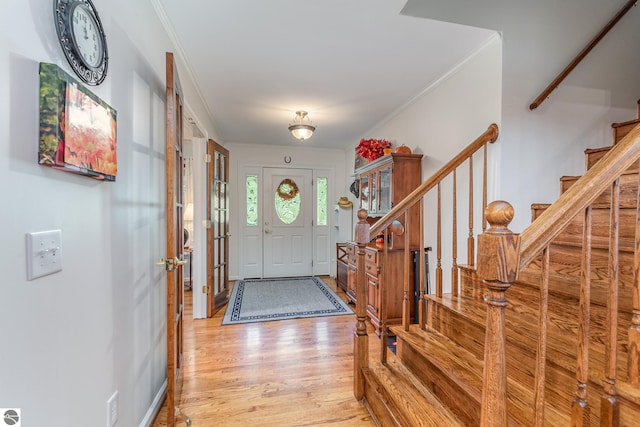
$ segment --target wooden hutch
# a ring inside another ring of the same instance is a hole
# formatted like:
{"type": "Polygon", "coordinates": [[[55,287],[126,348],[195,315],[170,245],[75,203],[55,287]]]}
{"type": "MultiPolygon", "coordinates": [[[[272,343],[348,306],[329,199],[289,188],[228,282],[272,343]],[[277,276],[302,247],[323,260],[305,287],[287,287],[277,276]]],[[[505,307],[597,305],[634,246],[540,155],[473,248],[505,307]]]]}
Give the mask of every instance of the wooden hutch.
{"type": "MultiPolygon", "coordinates": [[[[403,199],[421,184],[421,154],[409,154],[391,153],[363,166],[354,172],[359,181],[360,199],[360,208],[366,209],[369,214],[367,220],[371,225],[387,213],[394,205],[403,199]]],[[[379,334],[380,318],[380,288],[386,285],[387,301],[387,319],[389,324],[401,323],[404,273],[403,260],[404,236],[391,236],[391,246],[389,252],[389,261],[385,265],[391,270],[385,275],[390,283],[382,283],[383,249],[376,246],[375,235],[365,250],[365,265],[368,288],[367,312],[373,325],[379,334]]],[[[356,302],[357,246],[354,242],[337,243],[337,285],[345,291],[350,302],[356,302]]],[[[419,250],[419,205],[410,210],[409,220],[412,225],[410,238],[410,250],[419,250]]],[[[409,283],[411,296],[413,296],[413,269],[410,269],[409,283]]],[[[400,222],[404,223],[404,218],[399,218],[400,222]]],[[[413,304],[411,304],[413,317],[413,304]]]]}

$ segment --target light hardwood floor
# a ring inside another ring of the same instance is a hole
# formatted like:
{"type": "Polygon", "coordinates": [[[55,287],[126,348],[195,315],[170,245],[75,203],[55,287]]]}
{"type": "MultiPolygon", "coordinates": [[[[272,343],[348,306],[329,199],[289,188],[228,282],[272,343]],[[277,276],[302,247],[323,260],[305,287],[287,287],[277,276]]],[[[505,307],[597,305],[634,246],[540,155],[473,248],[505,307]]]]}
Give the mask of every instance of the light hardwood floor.
{"type": "MultiPolygon", "coordinates": [[[[224,308],[219,311],[210,319],[192,320],[190,291],[185,302],[184,343],[184,383],[180,404],[182,411],[190,417],[194,427],[203,426],[371,426],[375,425],[363,404],[355,400],[353,393],[353,333],[355,326],[355,315],[334,316],[221,326],[224,308]]],[[[151,426],[166,426],[166,403],[151,426]]],[[[335,280],[323,276],[324,281],[346,301],[345,293],[336,289],[335,280]]],[[[177,425],[184,426],[182,418],[177,425]]]]}

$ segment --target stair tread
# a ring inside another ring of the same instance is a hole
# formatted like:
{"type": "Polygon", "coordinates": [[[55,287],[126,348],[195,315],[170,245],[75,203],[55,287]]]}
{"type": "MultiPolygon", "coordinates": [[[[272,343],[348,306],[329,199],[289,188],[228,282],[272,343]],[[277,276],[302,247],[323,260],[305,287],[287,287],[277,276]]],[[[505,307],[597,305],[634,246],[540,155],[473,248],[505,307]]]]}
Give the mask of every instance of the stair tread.
{"type": "MultiPolygon", "coordinates": [[[[391,328],[393,332],[397,334],[398,338],[415,348],[426,357],[441,371],[456,382],[458,386],[464,389],[471,398],[480,405],[482,394],[483,361],[478,358],[461,346],[434,330],[422,330],[416,325],[411,325],[410,331],[404,331],[401,326],[391,328]]],[[[533,401],[533,392],[520,384],[508,378],[507,390],[510,414],[518,413],[525,414],[530,412],[533,401]]],[[[547,403],[545,410],[546,425],[565,425],[569,421],[569,417],[556,409],[551,404],[547,403]]],[[[510,418],[510,425],[518,425],[517,421],[510,418]]]]}
{"type": "Polygon", "coordinates": [[[409,370],[393,358],[389,358],[386,366],[378,362],[372,362],[368,368],[364,370],[364,374],[368,381],[381,387],[386,391],[384,398],[392,400],[391,404],[402,409],[402,414],[395,414],[395,416],[405,419],[403,425],[432,427],[449,426],[454,427],[463,425],[436,397],[417,380],[409,370]]]}

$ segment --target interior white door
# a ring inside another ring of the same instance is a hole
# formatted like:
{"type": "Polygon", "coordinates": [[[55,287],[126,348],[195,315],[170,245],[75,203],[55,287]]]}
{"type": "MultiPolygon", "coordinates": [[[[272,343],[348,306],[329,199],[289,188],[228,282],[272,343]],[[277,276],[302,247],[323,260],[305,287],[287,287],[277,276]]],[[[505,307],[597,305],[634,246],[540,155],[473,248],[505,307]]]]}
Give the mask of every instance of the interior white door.
{"type": "Polygon", "coordinates": [[[313,274],[312,252],[313,234],[313,207],[312,170],[303,169],[263,168],[263,277],[282,277],[309,276],[313,274]]]}

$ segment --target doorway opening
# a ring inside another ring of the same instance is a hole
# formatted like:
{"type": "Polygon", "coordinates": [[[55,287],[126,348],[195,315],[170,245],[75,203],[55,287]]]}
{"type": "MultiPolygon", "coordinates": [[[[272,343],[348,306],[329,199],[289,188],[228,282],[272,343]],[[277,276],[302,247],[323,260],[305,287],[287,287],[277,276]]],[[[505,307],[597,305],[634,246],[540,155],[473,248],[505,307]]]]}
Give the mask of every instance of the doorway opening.
{"type": "Polygon", "coordinates": [[[289,168],[261,166],[252,167],[245,166],[238,182],[240,203],[238,219],[240,230],[240,278],[253,278],[295,277],[330,274],[330,249],[332,238],[330,231],[329,202],[330,197],[329,190],[332,184],[330,171],[307,168],[289,168]]]}

